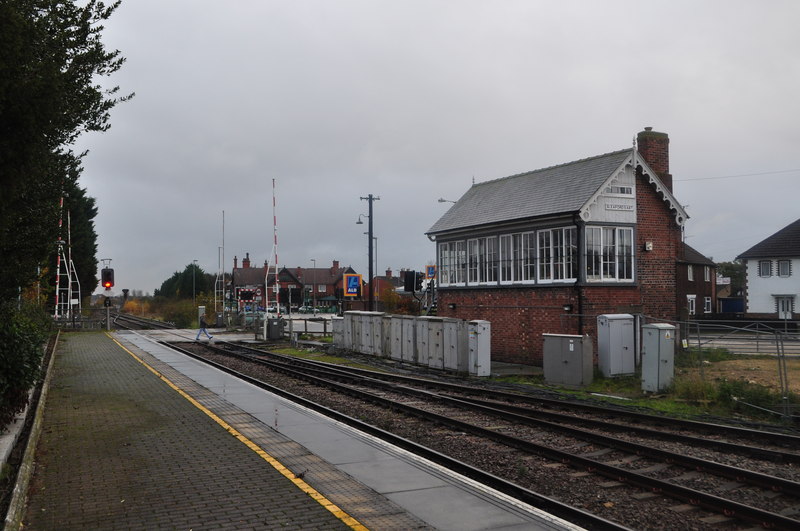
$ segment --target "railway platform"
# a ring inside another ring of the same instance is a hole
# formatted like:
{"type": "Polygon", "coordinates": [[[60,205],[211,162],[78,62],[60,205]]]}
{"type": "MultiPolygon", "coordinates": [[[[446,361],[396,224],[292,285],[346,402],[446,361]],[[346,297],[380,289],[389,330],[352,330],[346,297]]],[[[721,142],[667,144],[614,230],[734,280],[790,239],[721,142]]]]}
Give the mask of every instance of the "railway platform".
{"type": "Polygon", "coordinates": [[[23,521],[25,529],[370,529],[438,529],[469,530],[578,529],[575,526],[358,431],[253,386],[157,343],[159,338],[194,340],[195,330],[63,334],[56,350],[23,521]]]}

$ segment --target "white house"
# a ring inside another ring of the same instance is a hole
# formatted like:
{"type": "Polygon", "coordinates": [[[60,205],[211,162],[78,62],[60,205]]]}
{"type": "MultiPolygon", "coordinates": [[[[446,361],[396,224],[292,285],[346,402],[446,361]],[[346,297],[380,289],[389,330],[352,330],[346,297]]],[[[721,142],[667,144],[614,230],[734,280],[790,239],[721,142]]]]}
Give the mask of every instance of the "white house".
{"type": "Polygon", "coordinates": [[[758,243],[737,257],[744,262],[746,274],[746,299],[745,312],[750,316],[783,319],[794,319],[798,317],[797,299],[800,298],[800,219],[794,222],[758,243]]]}

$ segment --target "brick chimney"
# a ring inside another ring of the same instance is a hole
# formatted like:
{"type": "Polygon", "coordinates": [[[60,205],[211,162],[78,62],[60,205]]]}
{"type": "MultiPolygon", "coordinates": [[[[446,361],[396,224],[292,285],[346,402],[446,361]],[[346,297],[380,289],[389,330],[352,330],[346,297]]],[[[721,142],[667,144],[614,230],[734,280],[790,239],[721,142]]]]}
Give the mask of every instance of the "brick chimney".
{"type": "Polygon", "coordinates": [[[237,269],[238,267],[238,257],[236,256],[234,256],[234,269],[237,269]]]}
{"type": "Polygon", "coordinates": [[[248,252],[242,262],[242,267],[245,268],[250,268],[250,263],[249,252],[248,252]]]}
{"type": "Polygon", "coordinates": [[[332,265],[332,271],[334,274],[339,271],[339,261],[337,260],[333,260],[332,265]]]}
{"type": "Polygon", "coordinates": [[[667,134],[653,131],[651,127],[645,127],[643,131],[638,133],[637,138],[637,149],[647,163],[654,171],[667,188],[672,192],[672,176],[669,172],[669,139],[667,134]]]}
{"type": "Polygon", "coordinates": [[[391,268],[388,268],[386,271],[386,277],[388,278],[392,278],[392,272],[391,268]]]}

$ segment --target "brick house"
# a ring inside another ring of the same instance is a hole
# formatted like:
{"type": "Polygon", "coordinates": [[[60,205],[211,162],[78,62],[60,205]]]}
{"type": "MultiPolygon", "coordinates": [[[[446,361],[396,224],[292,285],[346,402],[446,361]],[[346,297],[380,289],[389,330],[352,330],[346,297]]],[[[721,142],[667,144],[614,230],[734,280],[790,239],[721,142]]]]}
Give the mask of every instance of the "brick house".
{"type": "Polygon", "coordinates": [[[797,318],[797,299],[800,295],[800,277],[797,273],[800,269],[800,218],[739,255],[737,259],[742,260],[745,266],[745,313],[750,317],[789,320],[797,318]]]}
{"type": "MultiPolygon", "coordinates": [[[[267,261],[263,267],[253,267],[248,252],[243,260],[240,268],[238,264],[238,257],[234,257],[230,292],[235,302],[235,307],[239,312],[248,307],[252,309],[263,308],[274,305],[276,297],[275,290],[275,277],[274,268],[270,268],[269,273],[267,261]]],[[[279,288],[278,294],[282,308],[290,304],[294,305],[302,300],[303,284],[291,270],[284,267],[278,270],[279,288]]]]}
{"type": "Polygon", "coordinates": [[[676,270],[682,247],[682,228],[688,215],[672,194],[672,177],[669,172],[669,136],[646,127],[637,137],[637,147],[473,185],[426,233],[437,245],[438,315],[467,319],[484,319],[492,322],[492,353],[495,360],[541,365],[543,333],[596,334],[596,315],[611,313],[640,313],[652,318],[675,319],[678,315],[676,270]]]}
{"type": "Polygon", "coordinates": [[[700,316],[714,313],[717,304],[716,281],[717,283],[716,264],[711,260],[684,242],[677,264],[677,306],[683,320],[696,316],[700,316]]]}
{"type": "MultiPolygon", "coordinates": [[[[311,305],[315,299],[318,306],[325,307],[335,306],[340,308],[344,298],[343,278],[344,274],[356,274],[355,270],[351,266],[341,267],[338,260],[333,260],[331,267],[323,268],[303,268],[299,266],[293,269],[293,274],[303,283],[303,304],[311,305]]],[[[367,292],[362,289],[362,293],[367,292]]]]}

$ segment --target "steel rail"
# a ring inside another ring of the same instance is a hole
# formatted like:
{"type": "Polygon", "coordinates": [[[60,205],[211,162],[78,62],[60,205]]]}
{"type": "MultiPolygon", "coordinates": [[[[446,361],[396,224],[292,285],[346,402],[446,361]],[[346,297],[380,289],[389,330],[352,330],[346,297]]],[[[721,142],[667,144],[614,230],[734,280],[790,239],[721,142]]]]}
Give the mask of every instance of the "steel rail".
{"type": "MultiPolygon", "coordinates": [[[[792,448],[800,448],[800,436],[788,434],[692,420],[643,413],[617,408],[612,408],[566,400],[551,399],[523,394],[463,385],[351,367],[342,368],[342,366],[324,362],[299,359],[228,342],[233,347],[243,349],[264,356],[269,355],[278,357],[300,365],[316,365],[328,367],[333,370],[345,371],[357,374],[363,374],[373,378],[398,382],[412,382],[419,385],[424,384],[430,387],[481,396],[486,396],[499,400],[515,401],[530,404],[539,404],[560,409],[582,410],[595,415],[609,415],[627,417],[634,420],[656,424],[670,424],[684,429],[747,438],[751,440],[766,441],[792,448]]],[[[714,440],[704,439],[709,446],[714,440]]]]}
{"type": "Polygon", "coordinates": [[[348,387],[327,379],[309,375],[268,360],[256,360],[251,357],[230,352],[226,352],[264,365],[291,376],[320,385],[332,388],[354,397],[380,405],[389,409],[396,410],[465,432],[484,437],[528,453],[543,455],[555,460],[634,486],[662,494],[732,517],[779,529],[796,530],[800,521],[721,497],[647,476],[600,462],[593,459],[523,440],[465,422],[454,419],[348,387]]]}
{"type": "MultiPolygon", "coordinates": [[[[535,427],[542,427],[580,439],[638,455],[646,456],[688,468],[706,472],[752,485],[786,493],[800,497],[800,483],[782,478],[708,460],[685,455],[576,428],[529,416],[527,410],[517,411],[510,411],[493,403],[477,401],[473,399],[460,399],[383,381],[378,379],[352,374],[346,371],[312,365],[304,369],[315,374],[322,378],[337,378],[353,384],[367,385],[390,391],[435,401],[463,409],[476,411],[509,421],[535,427]]],[[[272,368],[274,362],[248,356],[246,358],[258,363],[268,363],[272,368]]],[[[653,430],[657,435],[661,433],[653,430]]]]}
{"type": "Polygon", "coordinates": [[[624,526],[515,484],[419,444],[299,396],[215,362],[209,360],[171,343],[161,342],[173,349],[268,391],[329,417],[402,448],[532,506],[587,529],[615,531],[631,530],[624,526]]]}

